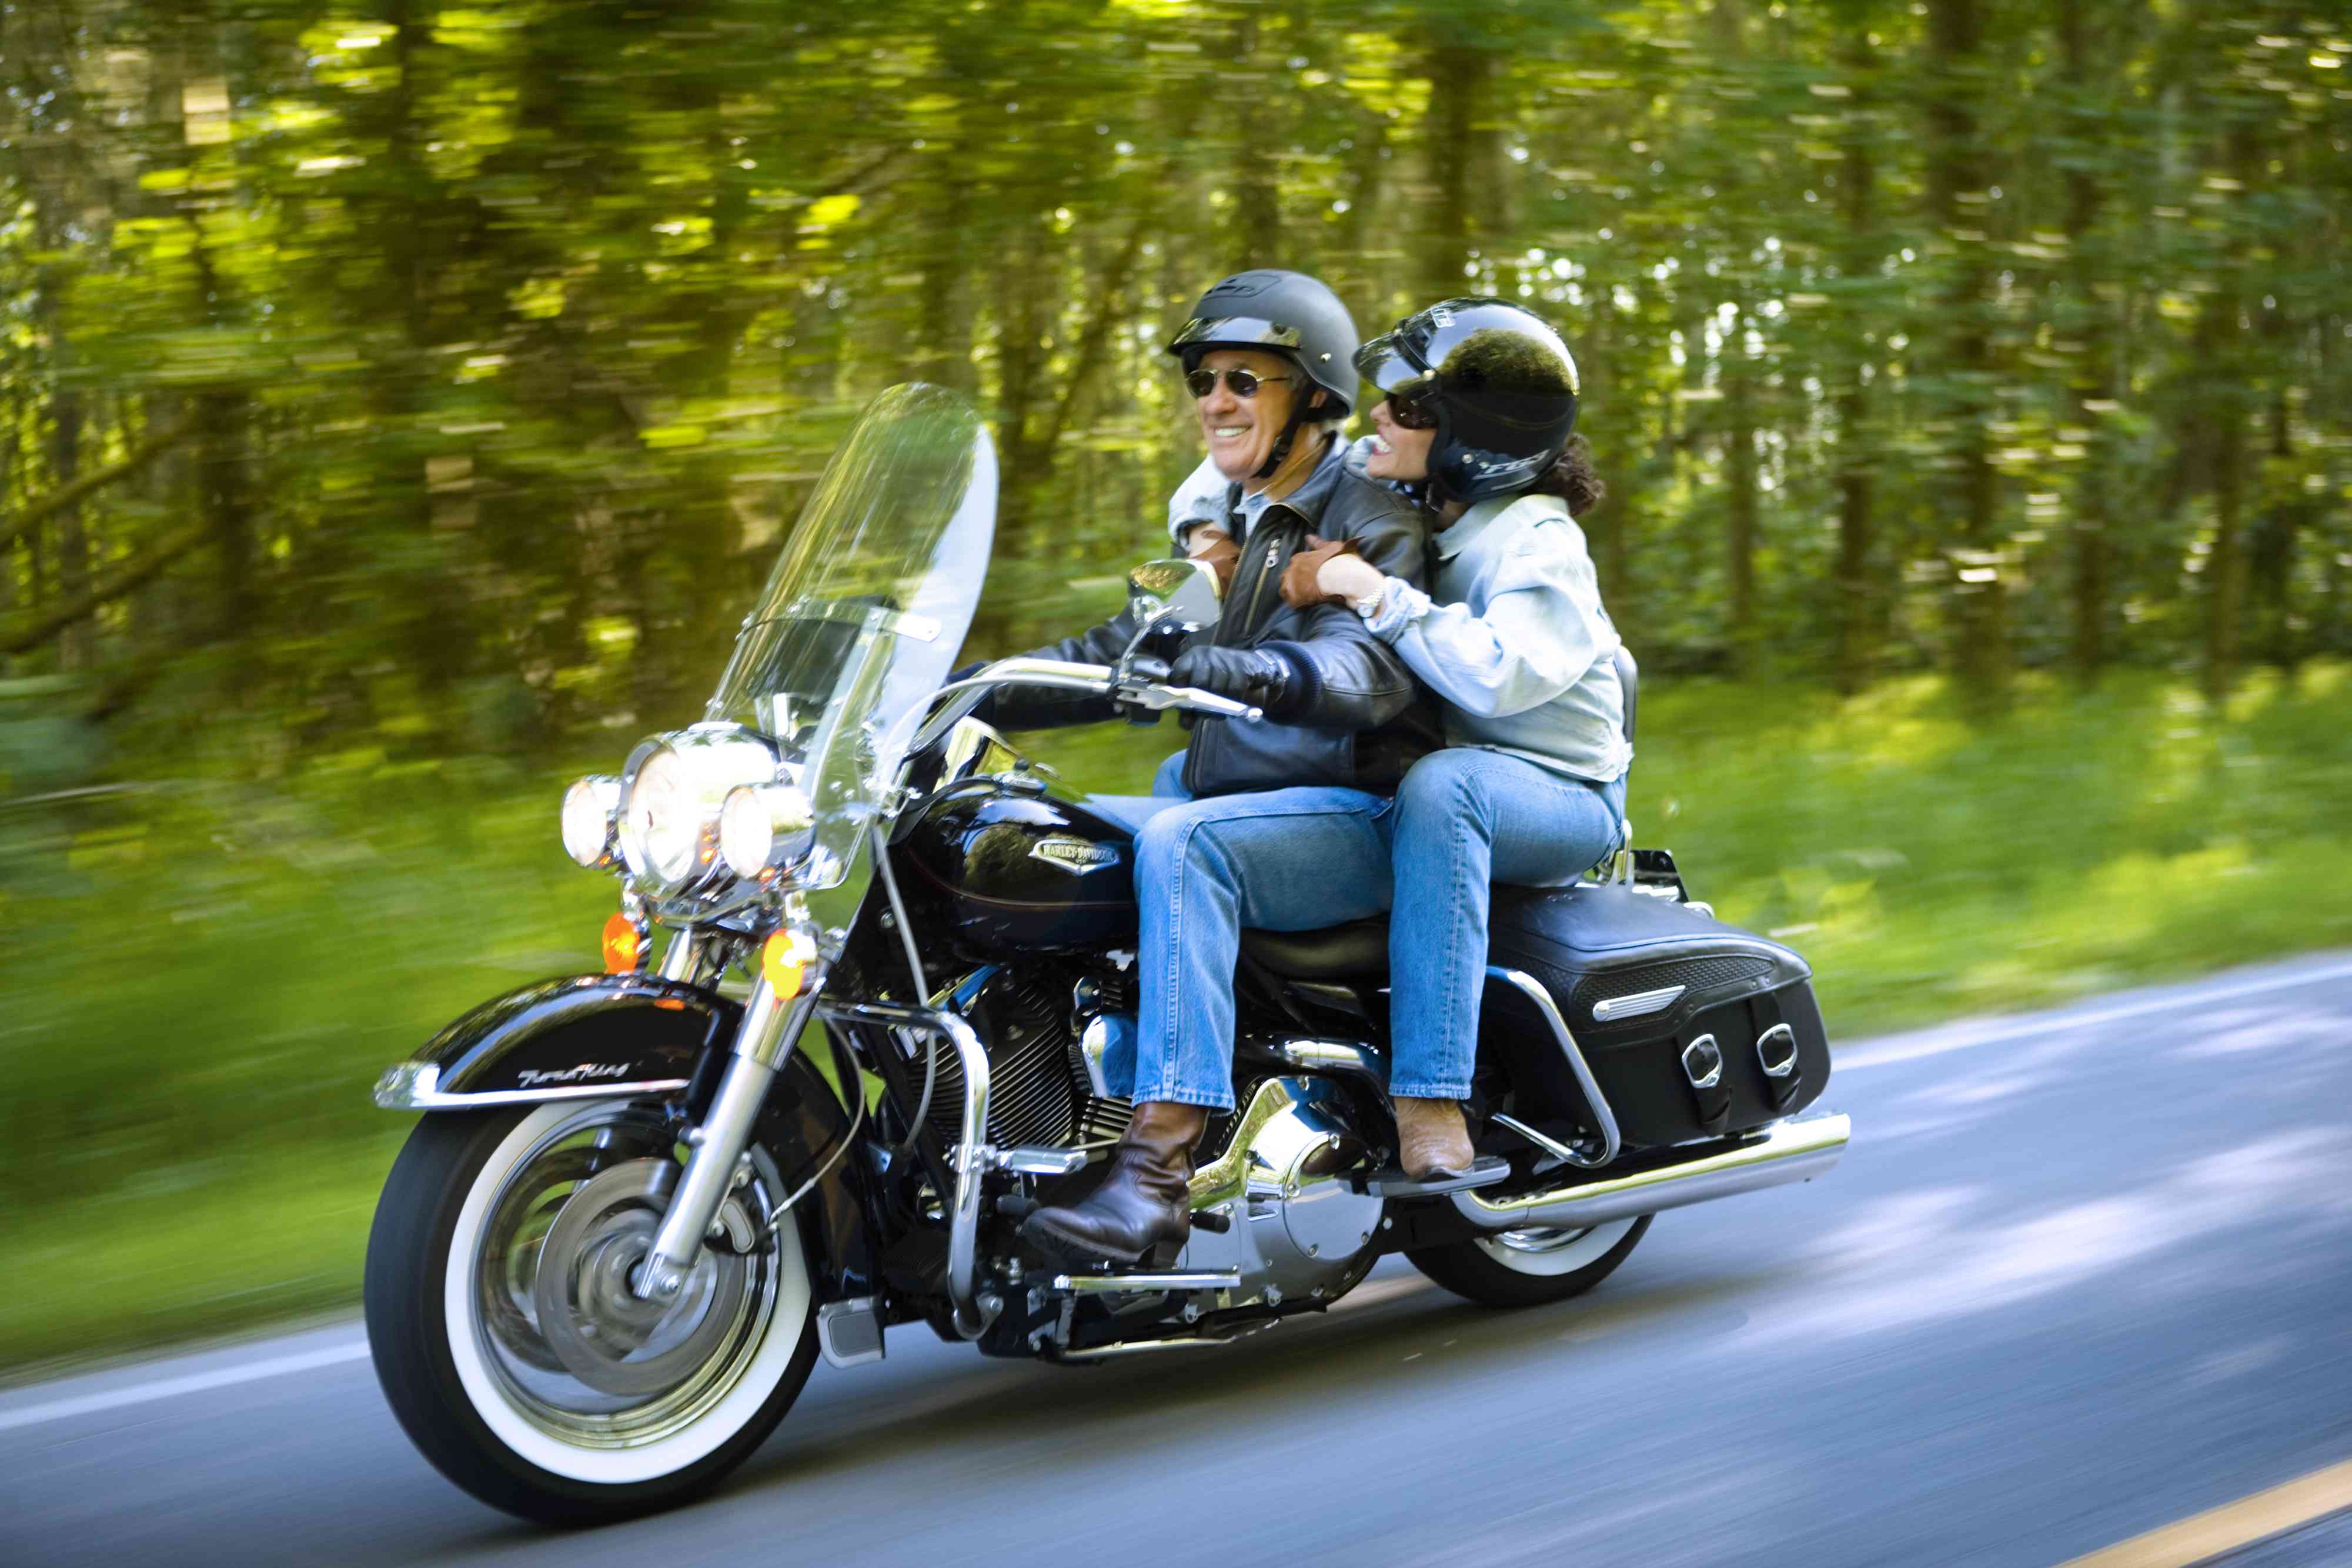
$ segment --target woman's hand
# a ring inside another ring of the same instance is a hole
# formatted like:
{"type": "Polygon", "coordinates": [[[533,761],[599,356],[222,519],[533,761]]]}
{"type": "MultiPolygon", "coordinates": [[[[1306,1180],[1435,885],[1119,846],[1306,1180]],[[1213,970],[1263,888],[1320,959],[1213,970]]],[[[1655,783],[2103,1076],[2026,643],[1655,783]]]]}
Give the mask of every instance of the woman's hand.
{"type": "Polygon", "coordinates": [[[1353,605],[1371,600],[1381,591],[1386,580],[1383,573],[1360,556],[1340,553],[1320,563],[1316,584],[1323,593],[1353,605]]]}
{"type": "Polygon", "coordinates": [[[1294,554],[1285,570],[1279,588],[1284,601],[1296,610],[1328,605],[1347,608],[1349,598],[1331,586],[1331,570],[1336,564],[1350,563],[1368,577],[1376,592],[1383,574],[1360,558],[1360,547],[1353,538],[1328,543],[1310,533],[1303,549],[1294,554]]]}

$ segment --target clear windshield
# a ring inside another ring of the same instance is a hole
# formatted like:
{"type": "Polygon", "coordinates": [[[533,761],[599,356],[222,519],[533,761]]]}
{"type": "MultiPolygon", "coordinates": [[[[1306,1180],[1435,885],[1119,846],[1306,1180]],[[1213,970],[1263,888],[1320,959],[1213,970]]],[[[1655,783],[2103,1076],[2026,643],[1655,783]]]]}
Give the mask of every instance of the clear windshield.
{"type": "Polygon", "coordinates": [[[855,864],[870,809],[892,784],[900,760],[891,742],[912,730],[903,720],[941,684],[953,666],[982,593],[992,540],[997,473],[992,446],[978,412],[959,396],[931,385],[893,387],[868,407],[828,464],[741,634],[705,717],[743,724],[775,737],[816,807],[819,861],[841,871],[855,864]]]}

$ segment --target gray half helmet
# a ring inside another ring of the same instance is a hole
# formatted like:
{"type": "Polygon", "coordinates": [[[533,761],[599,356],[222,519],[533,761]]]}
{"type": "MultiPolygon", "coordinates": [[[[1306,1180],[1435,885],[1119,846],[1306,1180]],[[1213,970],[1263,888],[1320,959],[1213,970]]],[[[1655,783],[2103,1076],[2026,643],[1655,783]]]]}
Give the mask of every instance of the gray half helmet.
{"type": "Polygon", "coordinates": [[[1349,310],[1328,286],[1307,275],[1281,269],[1256,269],[1235,274],[1215,284],[1200,298],[1190,319],[1166,347],[1189,371],[1211,349],[1255,349],[1282,354],[1295,362],[1330,400],[1316,418],[1342,418],[1351,411],[1358,382],[1353,361],[1361,341],[1349,310]]]}

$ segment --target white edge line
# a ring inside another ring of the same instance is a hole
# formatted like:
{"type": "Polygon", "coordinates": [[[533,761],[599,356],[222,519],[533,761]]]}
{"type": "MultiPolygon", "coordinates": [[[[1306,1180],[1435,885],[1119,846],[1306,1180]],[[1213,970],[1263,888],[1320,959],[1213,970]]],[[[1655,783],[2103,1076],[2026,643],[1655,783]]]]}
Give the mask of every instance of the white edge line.
{"type": "Polygon", "coordinates": [[[370,1349],[364,1340],[328,1349],[286,1354],[213,1372],[182,1375],[96,1394],[57,1400],[0,1414],[0,1432],[7,1431],[337,1365],[367,1358],[370,1349]]]}
{"type": "Polygon", "coordinates": [[[2140,1002],[2059,1016],[2038,1015],[2004,1027],[1976,1032],[1959,1032],[1957,1038],[1922,1040],[1916,1044],[1862,1047],[1846,1055],[1832,1054],[1833,1071],[1849,1071],[1912,1061],[1985,1045],[2175,1010],[2200,1003],[2221,1001],[2352,977],[2352,963],[2342,963],[2294,975],[2212,988],[2190,990],[2140,1002]]]}

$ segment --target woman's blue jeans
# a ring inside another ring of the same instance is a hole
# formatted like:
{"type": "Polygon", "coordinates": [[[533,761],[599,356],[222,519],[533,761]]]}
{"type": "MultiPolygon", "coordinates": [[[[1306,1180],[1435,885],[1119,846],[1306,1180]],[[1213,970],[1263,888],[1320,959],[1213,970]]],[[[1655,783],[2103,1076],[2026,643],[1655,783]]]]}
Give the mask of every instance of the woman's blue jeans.
{"type": "Polygon", "coordinates": [[[1385,821],[1392,841],[1393,909],[1391,924],[1391,1095],[1458,1100],[1469,1093],[1486,977],[1492,883],[1564,885],[1615,851],[1622,841],[1625,781],[1598,784],[1564,776],[1518,758],[1472,747],[1452,747],[1428,755],[1411,769],[1385,821]]]}
{"type": "Polygon", "coordinates": [[[1624,783],[1587,784],[1498,753],[1453,747],[1417,763],[1393,801],[1350,789],[1311,787],[1192,800],[1181,794],[1181,753],[1160,769],[1153,798],[1104,798],[1096,804],[1136,831],[1140,1019],[1134,1038],[1116,1034],[1103,1063],[1112,1093],[1231,1109],[1234,976],[1241,929],[1314,930],[1397,908],[1391,922],[1392,1093],[1456,1099],[1468,1093],[1485,974],[1490,881],[1562,884],[1610,853],[1620,841],[1624,783]]]}

